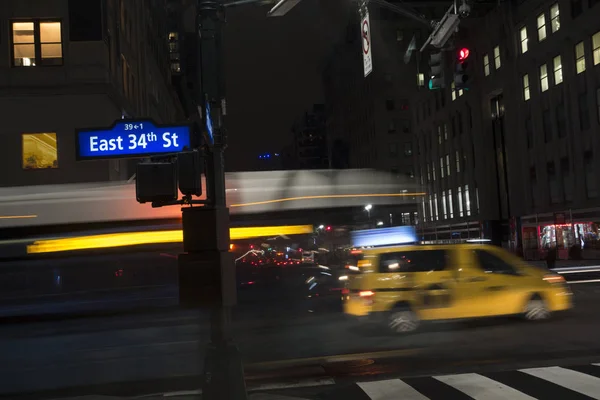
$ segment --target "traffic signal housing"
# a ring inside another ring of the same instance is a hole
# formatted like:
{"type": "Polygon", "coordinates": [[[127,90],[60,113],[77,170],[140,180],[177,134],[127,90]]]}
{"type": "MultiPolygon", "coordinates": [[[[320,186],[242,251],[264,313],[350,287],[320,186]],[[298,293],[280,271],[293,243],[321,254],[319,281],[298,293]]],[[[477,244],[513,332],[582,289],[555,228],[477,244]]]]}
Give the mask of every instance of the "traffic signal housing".
{"type": "Polygon", "coordinates": [[[456,56],[454,77],[455,90],[468,89],[470,82],[469,69],[468,71],[469,63],[469,59],[470,51],[467,47],[463,47],[458,49],[456,56]]]}
{"type": "Polygon", "coordinates": [[[430,70],[429,77],[430,77],[429,81],[428,86],[430,90],[435,90],[440,89],[445,87],[445,85],[443,55],[444,54],[440,51],[430,53],[429,66],[430,70]]]}

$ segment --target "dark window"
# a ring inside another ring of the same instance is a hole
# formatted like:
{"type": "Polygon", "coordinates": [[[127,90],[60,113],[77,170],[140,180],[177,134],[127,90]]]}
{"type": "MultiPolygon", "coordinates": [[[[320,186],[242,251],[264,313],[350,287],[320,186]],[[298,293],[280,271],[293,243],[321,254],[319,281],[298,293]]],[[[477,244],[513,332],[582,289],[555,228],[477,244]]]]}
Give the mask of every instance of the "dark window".
{"type": "Polygon", "coordinates": [[[68,4],[69,20],[69,37],[70,41],[97,41],[102,40],[102,9],[101,0],[69,0],[68,4]]]}
{"type": "Polygon", "coordinates": [[[571,0],[571,12],[572,18],[574,18],[578,16],[582,13],[582,0],[571,0]]]}
{"type": "Polygon", "coordinates": [[[533,148],[533,134],[532,121],[530,116],[528,116],[525,122],[526,138],[527,144],[527,148],[529,149],[533,148]]]}
{"type": "Polygon", "coordinates": [[[452,133],[452,137],[456,137],[457,128],[456,123],[456,118],[457,117],[453,116],[451,118],[451,125],[452,133]]]}
{"type": "Polygon", "coordinates": [[[456,118],[457,116],[457,128],[459,135],[463,133],[463,127],[462,118],[462,114],[459,112],[458,111],[456,118]]]}
{"type": "Polygon", "coordinates": [[[480,268],[487,273],[502,274],[513,275],[517,275],[517,271],[514,267],[503,260],[487,251],[483,250],[474,250],[474,254],[478,262],[480,268]]]}
{"type": "Polygon", "coordinates": [[[556,116],[557,124],[558,136],[559,138],[563,138],[567,136],[567,130],[564,104],[559,104],[556,108],[556,116]]]}
{"type": "Polygon", "coordinates": [[[550,142],[552,139],[552,126],[550,116],[550,111],[548,110],[544,110],[543,113],[543,120],[544,138],[546,143],[550,142]]]}
{"type": "Polygon", "coordinates": [[[419,251],[412,251],[398,252],[382,254],[380,258],[380,272],[419,272],[442,271],[446,268],[448,256],[444,250],[421,250],[419,251]]]}
{"type": "Polygon", "coordinates": [[[563,184],[563,189],[564,197],[566,201],[573,201],[573,180],[571,176],[570,169],[570,165],[569,158],[565,157],[560,160],[561,173],[563,184]]]}
{"type": "Polygon", "coordinates": [[[470,105],[468,104],[466,104],[467,114],[468,124],[469,128],[471,128],[473,127],[472,110],[470,105]]]}
{"type": "Polygon", "coordinates": [[[555,204],[560,202],[560,194],[558,181],[556,173],[555,165],[553,161],[547,163],[547,172],[549,184],[550,196],[551,203],[555,204]]]}
{"type": "Polygon", "coordinates": [[[594,167],[594,161],[593,152],[588,150],[584,152],[584,168],[585,172],[586,192],[588,198],[594,198],[598,196],[596,178],[596,173],[594,167]]]}
{"type": "Polygon", "coordinates": [[[389,111],[391,111],[395,109],[395,105],[394,100],[392,100],[388,99],[387,101],[386,99],[386,109],[389,111]]]}
{"type": "Polygon", "coordinates": [[[581,130],[588,130],[590,127],[590,122],[589,107],[587,99],[587,92],[585,92],[581,94],[580,93],[578,102],[579,106],[579,121],[581,130]]]}
{"type": "Polygon", "coordinates": [[[409,157],[412,156],[413,153],[412,148],[412,143],[410,142],[406,142],[404,145],[404,152],[405,156],[409,157]]]}

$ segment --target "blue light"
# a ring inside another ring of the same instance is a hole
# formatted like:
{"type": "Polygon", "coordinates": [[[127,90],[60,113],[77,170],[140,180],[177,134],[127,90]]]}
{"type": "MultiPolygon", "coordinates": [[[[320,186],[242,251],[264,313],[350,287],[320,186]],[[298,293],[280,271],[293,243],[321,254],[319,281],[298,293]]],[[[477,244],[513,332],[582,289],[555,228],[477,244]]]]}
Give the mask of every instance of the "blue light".
{"type": "Polygon", "coordinates": [[[76,134],[77,143],[76,148],[76,159],[81,160],[86,160],[112,158],[130,158],[141,157],[159,154],[180,152],[190,147],[191,138],[190,125],[162,126],[156,124],[149,120],[129,120],[117,120],[110,128],[92,129],[77,129],[76,134]]]}
{"type": "Polygon", "coordinates": [[[414,226],[401,226],[397,227],[364,230],[351,232],[351,237],[352,245],[356,247],[381,246],[399,245],[413,243],[417,242],[416,230],[414,226]]]}

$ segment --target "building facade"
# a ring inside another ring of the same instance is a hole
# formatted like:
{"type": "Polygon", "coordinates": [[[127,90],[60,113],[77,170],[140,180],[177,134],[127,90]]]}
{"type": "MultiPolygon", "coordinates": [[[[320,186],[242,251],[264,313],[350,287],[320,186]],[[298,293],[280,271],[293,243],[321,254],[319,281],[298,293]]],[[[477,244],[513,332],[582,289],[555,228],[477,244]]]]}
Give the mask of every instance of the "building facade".
{"type": "Polygon", "coordinates": [[[326,132],[325,106],[321,104],[314,104],[312,110],[306,112],[293,123],[292,129],[294,153],[296,161],[296,165],[298,169],[325,169],[329,168],[329,153],[326,132]]]}
{"type": "Polygon", "coordinates": [[[33,0],[29,1],[7,0],[0,3],[0,25],[8,37],[0,42],[4,57],[0,57],[0,105],[3,110],[3,128],[0,133],[1,153],[5,173],[0,175],[0,186],[13,186],[101,181],[128,179],[132,174],[133,161],[123,160],[77,162],[75,158],[75,128],[108,127],[116,120],[123,118],[151,118],[160,123],[182,122],[183,115],[180,104],[170,84],[170,69],[166,19],[166,0],[33,0]]]}
{"type": "Polygon", "coordinates": [[[480,18],[464,19],[453,49],[447,52],[446,90],[424,91],[414,98],[415,143],[418,147],[415,163],[420,179],[429,194],[419,208],[423,223],[422,231],[427,238],[438,239],[479,235],[520,252],[530,259],[543,257],[548,246],[557,246],[560,259],[568,257],[570,248],[577,244],[592,249],[597,246],[600,217],[599,177],[600,125],[600,11],[599,1],[572,0],[546,1],[525,0],[503,2],[480,18]],[[460,47],[469,47],[471,83],[468,91],[457,91],[451,82],[453,57],[460,47]]]}

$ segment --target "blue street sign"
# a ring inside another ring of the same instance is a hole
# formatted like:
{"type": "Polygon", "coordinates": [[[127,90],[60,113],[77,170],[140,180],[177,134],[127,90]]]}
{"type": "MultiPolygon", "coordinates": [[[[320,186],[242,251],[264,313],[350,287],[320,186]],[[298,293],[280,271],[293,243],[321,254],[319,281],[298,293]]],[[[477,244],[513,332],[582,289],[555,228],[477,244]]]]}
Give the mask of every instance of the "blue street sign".
{"type": "Polygon", "coordinates": [[[156,124],[149,120],[117,120],[111,128],[76,129],[76,159],[81,160],[116,158],[131,158],[149,156],[159,154],[181,152],[186,148],[191,149],[191,131],[189,125],[163,126],[156,124]]]}

